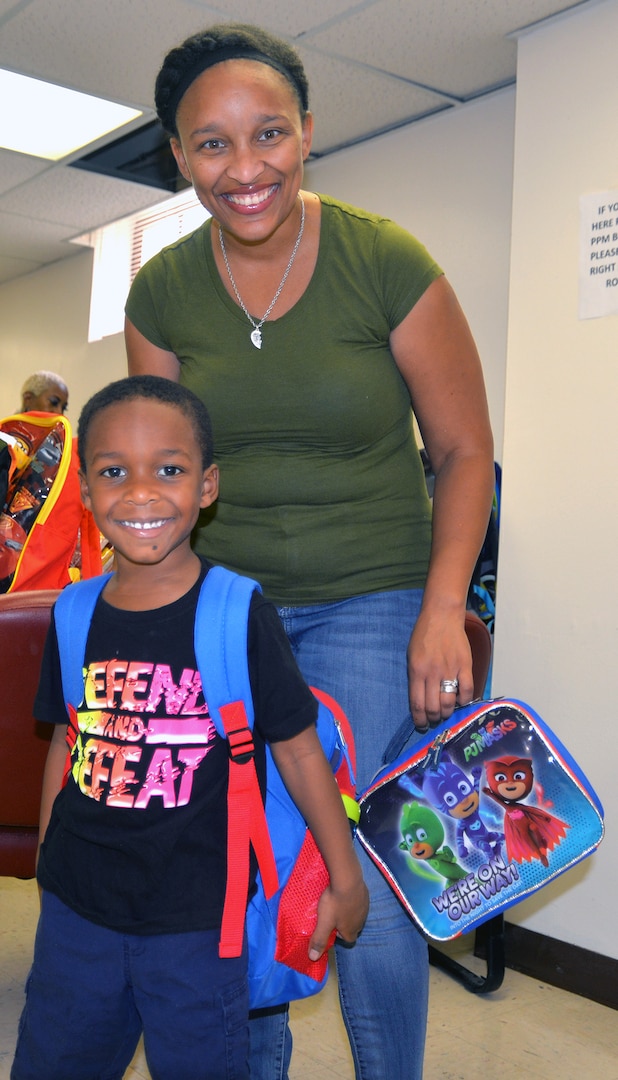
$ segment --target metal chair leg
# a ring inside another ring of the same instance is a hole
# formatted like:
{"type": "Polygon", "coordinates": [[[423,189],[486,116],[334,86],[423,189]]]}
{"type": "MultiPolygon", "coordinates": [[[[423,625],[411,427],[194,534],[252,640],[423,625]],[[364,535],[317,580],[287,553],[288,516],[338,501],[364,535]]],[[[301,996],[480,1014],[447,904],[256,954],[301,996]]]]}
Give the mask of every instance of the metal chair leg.
{"type": "Polygon", "coordinates": [[[503,982],[505,965],[504,916],[499,914],[480,926],[476,932],[476,943],[484,949],[486,960],[487,971],[485,976],[477,974],[450,956],[442,952],[433,945],[429,945],[429,958],[431,963],[457,978],[471,993],[484,994],[497,990],[503,982]]]}

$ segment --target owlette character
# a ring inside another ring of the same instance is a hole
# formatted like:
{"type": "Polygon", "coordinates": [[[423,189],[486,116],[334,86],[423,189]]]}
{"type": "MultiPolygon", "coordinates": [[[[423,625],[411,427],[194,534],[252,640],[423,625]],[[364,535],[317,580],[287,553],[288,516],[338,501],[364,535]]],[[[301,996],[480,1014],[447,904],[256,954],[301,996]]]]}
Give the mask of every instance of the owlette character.
{"type": "Polygon", "coordinates": [[[568,825],[541,808],[522,804],[532,790],[534,779],[531,759],[506,756],[501,759],[486,762],[487,785],[482,791],[503,807],[506,850],[509,861],[521,862],[539,858],[543,866],[548,867],[547,854],[565,837],[568,825]]]}
{"type": "Polygon", "coordinates": [[[413,860],[425,861],[438,874],[449,882],[459,880],[467,876],[467,872],[458,865],[451,849],[447,846],[443,846],[445,834],[442,824],[432,810],[415,801],[403,807],[400,824],[403,839],[399,845],[400,849],[407,851],[413,860]]]}
{"type": "Polygon", "coordinates": [[[504,834],[488,830],[479,813],[480,794],[479,789],[482,767],[476,765],[471,769],[471,779],[451,759],[447,751],[442,751],[437,767],[428,769],[414,779],[423,795],[436,810],[456,820],[457,824],[456,840],[458,857],[463,860],[469,852],[464,839],[469,840],[472,845],[487,854],[497,854],[504,834]]]}

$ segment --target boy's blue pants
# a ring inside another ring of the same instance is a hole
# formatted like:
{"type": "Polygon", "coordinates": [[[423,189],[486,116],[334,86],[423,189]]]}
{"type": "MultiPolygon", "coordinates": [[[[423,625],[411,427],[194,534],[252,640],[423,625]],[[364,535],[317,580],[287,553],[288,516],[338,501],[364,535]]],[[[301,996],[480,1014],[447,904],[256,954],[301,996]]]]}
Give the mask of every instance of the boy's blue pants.
{"type": "Polygon", "coordinates": [[[81,918],[50,893],[44,892],[33,963],[27,984],[27,1000],[21,1019],[11,1080],[121,1080],[132,1059],[139,1039],[143,1032],[147,1062],[153,1080],[248,1080],[248,997],[245,957],[221,960],[218,955],[219,930],[144,936],[117,933],[81,918]]]}

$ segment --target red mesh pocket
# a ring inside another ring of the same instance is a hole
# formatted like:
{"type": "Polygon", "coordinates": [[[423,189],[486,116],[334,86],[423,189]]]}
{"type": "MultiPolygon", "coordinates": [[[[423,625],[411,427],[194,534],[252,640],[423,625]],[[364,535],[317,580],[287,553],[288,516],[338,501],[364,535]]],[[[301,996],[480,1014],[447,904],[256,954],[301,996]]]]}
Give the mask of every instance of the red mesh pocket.
{"type": "MultiPolygon", "coordinates": [[[[326,951],[318,961],[311,961],[308,956],[309,941],[317,921],[317,910],[319,898],[329,882],[328,872],[311,833],[307,830],[305,839],[291,875],[281,895],[278,915],[275,959],[301,974],[305,974],[320,982],[326,974],[328,959],[326,951]]],[[[328,948],[333,944],[336,935],[334,930],[328,943],[328,948]]]]}

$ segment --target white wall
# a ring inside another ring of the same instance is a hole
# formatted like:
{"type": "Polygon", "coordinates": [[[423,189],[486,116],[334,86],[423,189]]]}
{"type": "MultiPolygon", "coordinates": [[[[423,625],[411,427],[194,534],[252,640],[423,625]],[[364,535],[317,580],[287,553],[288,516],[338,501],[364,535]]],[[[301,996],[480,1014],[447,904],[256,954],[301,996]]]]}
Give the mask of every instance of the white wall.
{"type": "Polygon", "coordinates": [[[306,186],[393,219],[417,236],[441,265],[458,294],[479,348],[487,387],[497,459],[501,460],[503,423],[511,211],[515,93],[511,88],[458,109],[445,112],[306,166],[306,186]]]}
{"type": "Polygon", "coordinates": [[[69,406],[67,415],[75,427],[82,406],[90,395],[108,382],[126,375],[126,358],[122,334],[91,344],[87,342],[92,268],[92,251],[86,251],[0,287],[0,415],[7,415],[19,409],[21,403],[20,390],[27,376],[37,370],[45,369],[55,371],[63,377],[69,388],[69,406]]]}
{"type": "Polygon", "coordinates": [[[618,658],[616,540],[618,530],[616,408],[618,397],[618,315],[578,321],[578,201],[581,194],[618,188],[618,142],[616,138],[618,2],[589,4],[524,36],[519,43],[512,247],[498,608],[493,693],[518,693],[544,716],[591,779],[605,805],[609,831],[598,853],[512,913],[530,929],[618,958],[618,931],[615,915],[618,789],[616,782],[616,663],[618,658]]]}

